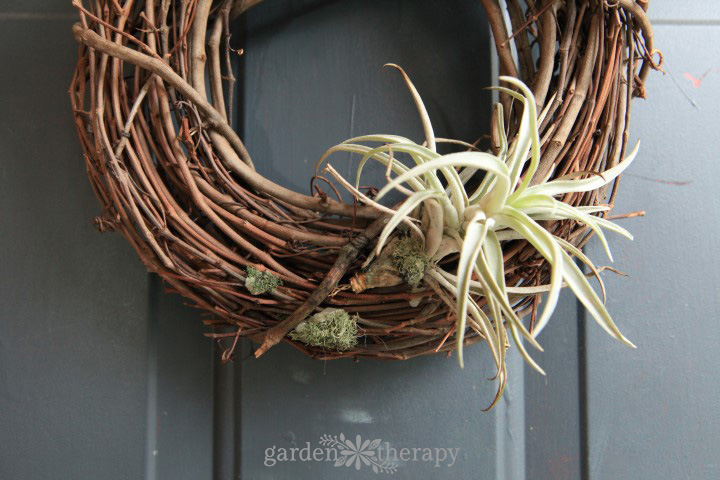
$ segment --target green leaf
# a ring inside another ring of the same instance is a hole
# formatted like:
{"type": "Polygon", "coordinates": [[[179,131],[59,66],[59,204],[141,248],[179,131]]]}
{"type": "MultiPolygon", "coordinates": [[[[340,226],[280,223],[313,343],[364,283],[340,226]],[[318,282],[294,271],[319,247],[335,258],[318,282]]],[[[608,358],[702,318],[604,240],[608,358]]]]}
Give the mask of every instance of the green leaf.
{"type": "MultiPolygon", "coordinates": [[[[328,157],[334,153],[341,152],[354,153],[363,155],[370,151],[375,150],[370,147],[364,145],[354,144],[339,144],[327,150],[316,164],[316,175],[322,164],[326,161],[328,157]]],[[[389,155],[381,153],[371,154],[371,157],[386,166],[390,163],[390,159],[389,155]]],[[[413,179],[407,182],[413,190],[418,191],[428,187],[421,180],[413,179]]],[[[393,162],[393,171],[399,175],[409,170],[406,166],[399,162],[393,162]]]]}
{"type": "MultiPolygon", "coordinates": [[[[392,170],[397,174],[401,174],[406,172],[410,169],[406,165],[393,159],[388,152],[388,145],[382,145],[382,146],[367,150],[367,151],[361,158],[356,170],[356,178],[355,187],[359,188],[362,172],[367,161],[372,158],[386,166],[392,162],[392,170]]],[[[422,186],[427,187],[427,184],[422,186]]]]}
{"type": "MultiPolygon", "coordinates": [[[[468,309],[472,317],[476,320],[482,331],[491,350],[491,353],[496,364],[499,373],[502,367],[502,356],[501,351],[504,350],[504,346],[498,342],[498,337],[492,326],[492,322],[472,298],[468,295],[468,309]]],[[[496,325],[502,325],[502,321],[496,321],[496,325]]]]}
{"type": "Polygon", "coordinates": [[[464,242],[462,247],[457,271],[458,281],[456,292],[457,308],[456,331],[458,360],[461,367],[464,367],[463,352],[463,345],[466,323],[468,296],[469,298],[469,284],[473,270],[473,267],[479,254],[488,231],[495,222],[491,220],[488,220],[483,212],[478,212],[470,221],[466,230],[464,242]]]}
{"type": "Polygon", "coordinates": [[[407,219],[410,213],[422,202],[431,198],[437,198],[443,194],[439,192],[429,191],[421,191],[415,193],[407,198],[405,202],[397,209],[383,229],[377,243],[375,250],[376,255],[379,255],[382,248],[390,235],[400,223],[407,219]]]}
{"type": "Polygon", "coordinates": [[[547,260],[551,267],[550,288],[543,311],[537,323],[536,330],[542,330],[549,320],[557,304],[562,285],[563,259],[561,255],[563,252],[550,234],[527,215],[507,205],[503,210],[502,217],[499,221],[519,233],[538,250],[541,255],[547,260]]]}
{"type": "MultiPolygon", "coordinates": [[[[504,340],[500,341],[497,339],[502,338],[502,334],[496,335],[491,322],[487,316],[472,298],[469,294],[467,297],[467,306],[471,317],[475,319],[489,346],[498,369],[498,375],[504,368],[504,359],[505,345],[504,340]]],[[[446,289],[450,292],[455,292],[457,289],[457,277],[439,268],[431,270],[427,273],[446,289]]],[[[494,322],[502,328],[502,322],[494,322]]],[[[457,304],[450,307],[457,309],[457,304]]]]}
{"type": "Polygon", "coordinates": [[[396,64],[389,63],[385,65],[396,69],[401,73],[416,105],[422,124],[425,135],[428,148],[433,151],[436,151],[435,137],[430,119],[426,109],[418,92],[411,80],[404,70],[396,64]]]}
{"type": "Polygon", "coordinates": [[[475,271],[486,293],[488,299],[492,298],[497,301],[499,305],[509,322],[512,322],[529,342],[537,349],[543,351],[542,347],[528,331],[520,320],[509,302],[509,298],[501,293],[500,288],[495,280],[492,272],[491,272],[483,254],[478,256],[478,260],[475,267],[475,271]]]}
{"type": "Polygon", "coordinates": [[[603,218],[587,214],[583,211],[557,200],[553,200],[553,207],[542,205],[538,202],[537,206],[532,206],[522,209],[523,212],[530,216],[535,220],[563,220],[568,219],[577,221],[586,225],[596,233],[609,259],[613,262],[613,259],[607,239],[601,227],[620,234],[632,240],[632,235],[623,228],[603,218]]]}
{"type": "Polygon", "coordinates": [[[640,143],[638,142],[630,154],[621,162],[601,174],[597,174],[587,179],[571,180],[555,180],[528,188],[528,193],[537,194],[541,194],[553,196],[563,194],[577,192],[585,192],[598,189],[609,183],[622,173],[634,160],[639,150],[640,143]]]}
{"type": "MultiPolygon", "coordinates": [[[[510,185],[507,166],[495,157],[491,155],[478,152],[458,152],[445,155],[413,168],[409,171],[399,176],[382,188],[378,194],[378,198],[380,198],[397,185],[423,174],[429,171],[438,170],[445,167],[470,167],[489,172],[497,176],[500,188],[505,192],[509,192],[510,185]]],[[[507,193],[503,196],[506,197],[507,193]]]]}
{"type": "MultiPolygon", "coordinates": [[[[531,90],[521,81],[515,78],[507,76],[500,76],[499,80],[509,83],[517,87],[522,93],[521,100],[524,105],[523,119],[527,116],[529,127],[527,134],[529,139],[525,138],[526,133],[524,131],[522,138],[519,133],[514,143],[522,145],[522,149],[517,152],[523,156],[518,160],[519,166],[518,172],[521,172],[525,162],[527,154],[526,142],[529,140],[530,146],[530,164],[525,172],[524,178],[520,186],[513,194],[513,196],[518,196],[522,194],[528,186],[539,166],[540,152],[540,144],[536,102],[531,90]]],[[[517,177],[511,177],[514,182],[517,177]]]]}
{"type": "Polygon", "coordinates": [[[578,267],[563,250],[564,257],[566,257],[564,277],[572,291],[600,326],[613,337],[633,348],[637,347],[625,337],[619,330],[613,321],[606,309],[589,283],[578,267]]]}
{"type": "Polygon", "coordinates": [[[603,295],[603,304],[606,304],[606,290],[605,285],[595,265],[582,251],[572,244],[561,238],[562,237],[555,236],[555,240],[568,252],[576,257],[591,269],[592,273],[598,281],[603,295]]]}
{"type": "Polygon", "coordinates": [[[417,145],[417,143],[405,137],[395,135],[379,134],[374,134],[370,135],[365,135],[351,138],[344,141],[342,143],[372,142],[374,142],[389,144],[396,144],[394,143],[417,145]]]}
{"type": "Polygon", "coordinates": [[[546,375],[545,371],[541,368],[529,354],[525,348],[522,339],[518,333],[516,326],[512,323],[509,323],[509,327],[513,338],[517,347],[523,358],[531,367],[537,371],[542,375],[546,375]]]}
{"type": "MultiPolygon", "coordinates": [[[[446,179],[451,195],[451,200],[458,212],[461,216],[463,208],[469,203],[466,195],[461,178],[455,169],[451,167],[443,167],[438,169],[446,179]]],[[[393,145],[393,150],[411,155],[418,165],[436,158],[443,158],[438,154],[424,147],[417,145],[399,145],[396,149],[393,145]]],[[[433,173],[433,179],[431,183],[436,190],[443,190],[440,182],[433,170],[427,173],[433,173]]]]}
{"type": "MultiPolygon", "coordinates": [[[[356,198],[362,202],[380,211],[391,215],[391,216],[396,214],[397,211],[378,203],[371,199],[355,188],[346,180],[328,163],[323,171],[329,173],[345,188],[352,193],[353,193],[356,198]]],[[[423,234],[419,227],[408,218],[407,217],[402,220],[422,238],[423,234]]]]}
{"type": "Polygon", "coordinates": [[[500,158],[504,158],[508,151],[508,144],[507,135],[505,130],[504,119],[504,111],[503,107],[501,103],[497,103],[497,111],[495,120],[497,125],[497,129],[499,134],[500,146],[500,150],[497,156],[500,158]]]}

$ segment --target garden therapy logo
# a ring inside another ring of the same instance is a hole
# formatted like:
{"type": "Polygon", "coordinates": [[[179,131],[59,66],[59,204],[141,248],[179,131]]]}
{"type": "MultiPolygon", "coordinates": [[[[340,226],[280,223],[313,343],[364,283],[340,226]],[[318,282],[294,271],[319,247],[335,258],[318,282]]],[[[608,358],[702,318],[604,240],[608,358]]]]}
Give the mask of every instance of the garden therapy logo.
{"type": "Polygon", "coordinates": [[[370,468],[376,474],[382,473],[393,474],[397,471],[399,465],[411,462],[423,462],[437,468],[444,467],[451,467],[455,464],[460,448],[393,447],[389,442],[384,442],[380,439],[364,440],[358,434],[354,439],[346,438],[344,433],[337,435],[322,435],[317,446],[313,447],[310,442],[306,442],[304,447],[294,447],[288,448],[272,446],[266,449],[264,463],[265,467],[273,467],[281,462],[333,462],[335,467],[344,467],[357,469],[370,468]]]}
{"type": "Polygon", "coordinates": [[[335,461],[335,467],[343,466],[354,467],[358,471],[363,464],[371,467],[374,473],[395,473],[398,464],[393,462],[388,458],[382,459],[380,455],[381,439],[363,441],[360,435],[356,436],[355,443],[350,439],[346,439],[343,433],[338,436],[323,435],[320,440],[320,445],[328,446],[334,448],[338,451],[340,456],[335,461]]]}

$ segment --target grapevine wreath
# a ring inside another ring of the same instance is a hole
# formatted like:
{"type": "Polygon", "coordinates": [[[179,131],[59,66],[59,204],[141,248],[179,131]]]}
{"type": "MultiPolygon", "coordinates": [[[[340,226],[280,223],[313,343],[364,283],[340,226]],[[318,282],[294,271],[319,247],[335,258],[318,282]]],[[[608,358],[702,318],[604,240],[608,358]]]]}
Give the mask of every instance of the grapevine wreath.
{"type": "Polygon", "coordinates": [[[589,283],[600,272],[580,250],[594,232],[607,248],[603,229],[630,236],[607,218],[617,192],[617,178],[638,153],[628,142],[631,97],[644,97],[644,82],[650,69],[657,69],[646,0],[482,0],[495,42],[501,76],[488,145],[436,138],[420,95],[405,72],[397,66],[415,102],[425,134],[423,141],[376,133],[343,141],[318,160],[312,195],[296,193],[259,175],[239,135],[231,127],[234,82],[232,64],[238,53],[230,47],[231,23],[261,0],[73,0],[81,20],[72,28],[79,45],[79,59],[69,92],[90,180],[104,211],[94,220],[100,231],[117,230],[129,241],[147,267],[210,315],[204,322],[215,327],[209,335],[225,344],[223,359],[228,360],[240,336],[258,342],[257,357],[282,340],[314,358],[369,357],[400,359],[455,350],[462,365],[462,346],[485,341],[496,364],[499,396],[506,382],[505,355],[511,343],[539,371],[524,344],[540,348],[535,338],[547,322],[563,286],[568,286],[608,334],[628,344],[589,283]],[[377,162],[387,169],[387,183],[374,190],[358,186],[366,163],[377,162]],[[334,152],[357,154],[357,178],[344,178],[331,166],[334,152]],[[402,193],[400,203],[383,202],[390,190],[402,193]],[[447,154],[437,153],[438,142],[455,149],[447,154]],[[345,204],[340,191],[351,192],[353,201],[345,204]],[[585,275],[573,260],[588,265],[585,275]]]}

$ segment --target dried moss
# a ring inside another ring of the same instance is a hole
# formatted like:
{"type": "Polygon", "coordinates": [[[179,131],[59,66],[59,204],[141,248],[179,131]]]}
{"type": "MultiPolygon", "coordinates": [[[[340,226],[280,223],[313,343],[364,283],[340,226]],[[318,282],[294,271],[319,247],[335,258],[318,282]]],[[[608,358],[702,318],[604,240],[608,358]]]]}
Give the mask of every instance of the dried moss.
{"type": "Polygon", "coordinates": [[[260,295],[268,292],[272,292],[276,287],[282,285],[282,280],[270,273],[261,271],[253,267],[249,266],[246,271],[247,275],[246,277],[245,286],[252,295],[260,295]]]}
{"type": "Polygon", "coordinates": [[[414,287],[420,284],[423,278],[428,265],[428,259],[424,252],[422,244],[418,239],[407,236],[400,239],[395,246],[392,256],[394,265],[401,274],[408,284],[414,287]]]}
{"type": "Polygon", "coordinates": [[[330,350],[343,351],[353,348],[357,343],[357,335],[358,329],[356,316],[350,316],[345,310],[329,308],[314,315],[309,319],[299,324],[290,334],[291,339],[300,341],[308,345],[315,346],[330,350]]]}

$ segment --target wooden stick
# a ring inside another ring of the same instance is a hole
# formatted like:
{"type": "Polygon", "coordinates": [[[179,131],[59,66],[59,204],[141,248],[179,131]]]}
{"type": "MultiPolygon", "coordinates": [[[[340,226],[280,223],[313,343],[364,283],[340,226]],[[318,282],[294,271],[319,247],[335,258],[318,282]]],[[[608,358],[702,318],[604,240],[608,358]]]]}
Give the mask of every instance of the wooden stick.
{"type": "Polygon", "coordinates": [[[261,345],[255,352],[255,357],[259,357],[272,347],[278,343],[293,329],[309,316],[312,311],[316,308],[334,291],[343,275],[370,241],[379,235],[386,222],[386,217],[381,217],[373,222],[364,232],[355,237],[342,248],[336,261],[324,279],[301,306],[282,322],[268,330],[264,337],[261,345]]]}

